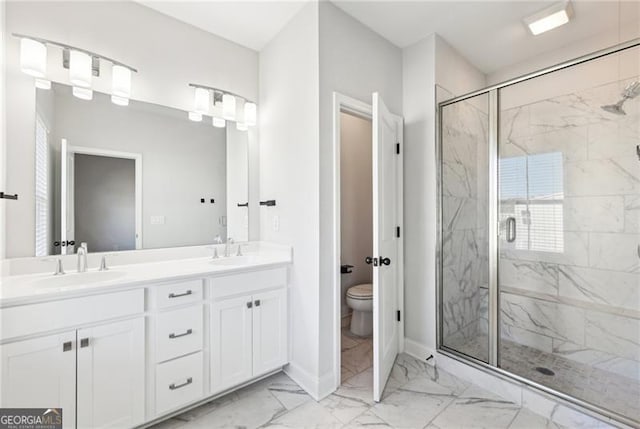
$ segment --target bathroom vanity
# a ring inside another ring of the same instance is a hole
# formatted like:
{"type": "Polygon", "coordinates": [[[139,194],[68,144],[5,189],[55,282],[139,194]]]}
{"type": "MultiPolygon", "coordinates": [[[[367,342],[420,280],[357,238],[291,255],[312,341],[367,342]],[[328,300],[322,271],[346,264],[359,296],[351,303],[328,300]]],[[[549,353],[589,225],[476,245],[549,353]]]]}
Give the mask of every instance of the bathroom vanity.
{"type": "MultiPolygon", "coordinates": [[[[287,269],[292,260],[290,248],[251,243],[247,255],[213,259],[209,256],[168,259],[150,255],[150,262],[114,266],[105,271],[96,271],[96,254],[90,255],[89,272],[54,276],[52,272],[4,276],[0,284],[1,356],[1,407],[62,407],[64,428],[133,427],[159,420],[279,370],[288,362],[288,340],[287,269]]],[[[12,264],[26,266],[26,261],[15,260],[12,264]]],[[[202,247],[199,254],[211,253],[202,247]]]]}

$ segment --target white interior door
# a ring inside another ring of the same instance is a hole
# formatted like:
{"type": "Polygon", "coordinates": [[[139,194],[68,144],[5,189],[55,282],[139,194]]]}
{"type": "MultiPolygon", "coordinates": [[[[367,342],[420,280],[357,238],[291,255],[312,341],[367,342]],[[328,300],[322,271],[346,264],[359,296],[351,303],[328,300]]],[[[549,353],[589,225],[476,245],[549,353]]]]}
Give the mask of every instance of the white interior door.
{"type": "Polygon", "coordinates": [[[62,139],[61,144],[60,204],[60,229],[61,255],[74,254],[74,247],[68,246],[67,241],[74,241],[74,204],[73,199],[74,181],[74,154],[70,149],[66,139],[62,139]]]}
{"type": "Polygon", "coordinates": [[[402,135],[402,119],[391,114],[378,93],[373,93],[373,120],[373,257],[373,342],[374,346],[373,367],[373,379],[374,401],[380,401],[383,391],[397,355],[400,350],[400,323],[398,315],[401,308],[402,257],[400,240],[398,232],[401,228],[402,208],[401,157],[399,153],[402,135]]]}

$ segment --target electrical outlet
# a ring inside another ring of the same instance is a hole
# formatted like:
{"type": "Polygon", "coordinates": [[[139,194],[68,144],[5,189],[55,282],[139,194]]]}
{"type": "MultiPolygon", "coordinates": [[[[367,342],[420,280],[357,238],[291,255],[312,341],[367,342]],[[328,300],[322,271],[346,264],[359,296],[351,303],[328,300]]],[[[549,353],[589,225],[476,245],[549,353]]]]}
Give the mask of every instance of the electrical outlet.
{"type": "Polygon", "coordinates": [[[279,231],[280,227],[280,222],[279,217],[280,216],[277,215],[273,216],[273,231],[279,231]]]}

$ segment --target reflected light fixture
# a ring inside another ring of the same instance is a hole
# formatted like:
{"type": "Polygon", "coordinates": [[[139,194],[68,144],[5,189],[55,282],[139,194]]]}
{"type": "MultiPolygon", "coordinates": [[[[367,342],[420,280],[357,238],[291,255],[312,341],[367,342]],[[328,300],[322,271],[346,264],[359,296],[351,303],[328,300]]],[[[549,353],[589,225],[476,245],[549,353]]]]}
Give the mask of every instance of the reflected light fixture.
{"type": "Polygon", "coordinates": [[[78,98],[84,100],[92,100],[93,96],[93,91],[89,88],[85,88],[74,86],[72,90],[73,95],[78,98]]]}
{"type": "Polygon", "coordinates": [[[224,128],[226,125],[226,120],[222,118],[216,117],[214,116],[212,119],[212,125],[215,127],[220,128],[224,128]]]}
{"type": "Polygon", "coordinates": [[[222,98],[223,104],[223,118],[227,120],[235,120],[236,112],[236,99],[234,95],[225,93],[222,98]]]}
{"type": "Polygon", "coordinates": [[[21,71],[28,75],[39,78],[45,77],[46,72],[47,58],[47,49],[45,44],[35,40],[27,38],[22,38],[20,42],[20,61],[21,71]]]}
{"type": "Polygon", "coordinates": [[[573,9],[571,4],[568,0],[563,2],[557,3],[534,14],[523,19],[530,32],[534,35],[538,35],[568,23],[573,15],[573,9]]]}
{"type": "Polygon", "coordinates": [[[248,129],[248,127],[246,123],[240,122],[236,122],[236,126],[237,130],[242,131],[247,131],[248,129]]]}
{"type": "Polygon", "coordinates": [[[255,126],[257,121],[257,108],[255,103],[251,102],[246,102],[244,106],[244,123],[248,126],[255,126]]]}
{"type": "Polygon", "coordinates": [[[91,87],[92,73],[92,58],[87,53],[75,50],[70,50],[69,71],[69,79],[72,85],[76,87],[89,88],[91,87]]]}
{"type": "Polygon", "coordinates": [[[192,111],[188,113],[188,116],[189,120],[196,122],[198,122],[202,121],[202,113],[192,111]]]}
{"type": "Polygon", "coordinates": [[[123,104],[113,101],[114,97],[119,100],[130,98],[131,86],[131,69],[115,63],[112,67],[112,100],[115,104],[126,105],[129,103],[123,104]]]}
{"type": "Polygon", "coordinates": [[[36,88],[46,90],[50,90],[52,84],[50,80],[40,78],[36,78],[35,80],[35,84],[36,88]]]}

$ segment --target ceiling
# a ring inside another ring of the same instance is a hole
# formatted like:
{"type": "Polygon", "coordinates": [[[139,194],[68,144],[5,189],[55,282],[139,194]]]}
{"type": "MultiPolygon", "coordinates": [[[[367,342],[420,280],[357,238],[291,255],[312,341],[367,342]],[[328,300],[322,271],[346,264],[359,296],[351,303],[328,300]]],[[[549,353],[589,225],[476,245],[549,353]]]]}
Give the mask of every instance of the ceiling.
{"type": "Polygon", "coordinates": [[[151,0],[136,0],[137,2],[164,14],[259,52],[303,6],[305,2],[301,0],[285,1],[262,0],[256,1],[185,0],[179,1],[151,0]]]}
{"type": "MultiPolygon", "coordinates": [[[[438,1],[364,0],[331,0],[335,5],[399,47],[406,47],[433,33],[439,34],[473,64],[485,73],[493,72],[535,56],[616,28],[620,22],[639,21],[640,2],[597,1],[573,0],[574,17],[569,24],[538,36],[532,36],[522,23],[522,19],[556,2],[552,1],[464,1],[442,0],[438,1]]],[[[254,50],[261,50],[304,5],[305,0],[274,1],[270,0],[250,1],[238,0],[234,1],[202,0],[191,1],[137,0],[148,7],[254,50]]]]}

